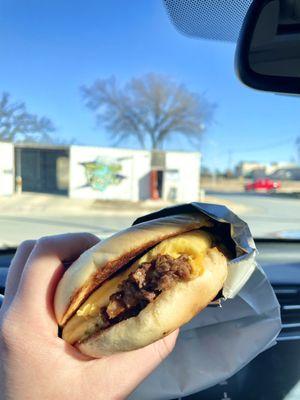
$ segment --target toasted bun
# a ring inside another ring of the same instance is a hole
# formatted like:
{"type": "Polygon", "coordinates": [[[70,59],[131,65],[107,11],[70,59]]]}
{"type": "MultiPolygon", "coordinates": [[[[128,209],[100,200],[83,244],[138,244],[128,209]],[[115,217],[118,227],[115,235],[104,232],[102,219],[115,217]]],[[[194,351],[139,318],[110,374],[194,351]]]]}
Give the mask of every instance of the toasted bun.
{"type": "Polygon", "coordinates": [[[55,294],[54,303],[54,309],[57,320],[60,326],[64,326],[70,318],[95,289],[101,285],[105,280],[141,253],[165,239],[186,232],[206,226],[212,226],[207,217],[196,214],[184,214],[161,218],[136,225],[120,232],[105,240],[100,242],[82,254],[65,273],[59,283],[55,294]]]}
{"type": "Polygon", "coordinates": [[[165,336],[190,320],[211,302],[222,288],[227,275],[227,261],[225,257],[216,247],[208,250],[203,262],[203,273],[198,277],[187,282],[178,282],[175,286],[159,295],[153,302],[148,304],[136,317],[132,317],[95,334],[84,341],[77,344],[78,349],[82,352],[92,357],[100,357],[104,355],[110,355],[119,352],[129,351],[143,347],[165,336]]]}

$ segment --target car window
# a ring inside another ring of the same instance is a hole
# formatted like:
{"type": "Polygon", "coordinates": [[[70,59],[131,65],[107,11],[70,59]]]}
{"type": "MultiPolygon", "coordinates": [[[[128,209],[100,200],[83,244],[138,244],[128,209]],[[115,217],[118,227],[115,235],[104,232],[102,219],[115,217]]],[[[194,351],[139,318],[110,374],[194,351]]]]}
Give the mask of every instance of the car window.
{"type": "Polygon", "coordinates": [[[105,237],[130,224],[139,216],[165,206],[193,201],[225,204],[248,222],[254,236],[266,238],[299,237],[300,185],[300,139],[298,125],[299,103],[298,98],[254,91],[242,85],[234,73],[235,42],[221,40],[193,39],[180,33],[171,23],[162,2],[156,1],[63,2],[56,0],[48,2],[10,0],[0,4],[0,46],[2,57],[0,65],[0,247],[17,246],[22,240],[67,231],[89,231],[105,237]]]}

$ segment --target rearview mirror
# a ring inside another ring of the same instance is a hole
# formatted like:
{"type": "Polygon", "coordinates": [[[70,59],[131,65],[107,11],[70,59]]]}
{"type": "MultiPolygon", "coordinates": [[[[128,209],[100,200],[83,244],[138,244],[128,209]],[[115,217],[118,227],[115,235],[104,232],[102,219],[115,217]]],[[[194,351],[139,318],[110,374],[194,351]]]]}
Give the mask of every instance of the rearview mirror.
{"type": "Polygon", "coordinates": [[[242,82],[253,88],[268,91],[296,94],[300,94],[300,0],[254,0],[249,9],[244,20],[237,46],[236,57],[236,65],[237,73],[242,82]]]}

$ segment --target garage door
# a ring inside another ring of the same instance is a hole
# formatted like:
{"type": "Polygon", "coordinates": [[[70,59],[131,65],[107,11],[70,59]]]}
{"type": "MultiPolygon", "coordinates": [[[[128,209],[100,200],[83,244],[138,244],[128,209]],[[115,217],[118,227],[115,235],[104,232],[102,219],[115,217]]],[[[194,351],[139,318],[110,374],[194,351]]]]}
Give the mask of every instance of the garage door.
{"type": "Polygon", "coordinates": [[[22,176],[22,189],[23,191],[65,195],[68,194],[69,160],[69,151],[60,149],[19,148],[15,148],[16,176],[22,176]]]}

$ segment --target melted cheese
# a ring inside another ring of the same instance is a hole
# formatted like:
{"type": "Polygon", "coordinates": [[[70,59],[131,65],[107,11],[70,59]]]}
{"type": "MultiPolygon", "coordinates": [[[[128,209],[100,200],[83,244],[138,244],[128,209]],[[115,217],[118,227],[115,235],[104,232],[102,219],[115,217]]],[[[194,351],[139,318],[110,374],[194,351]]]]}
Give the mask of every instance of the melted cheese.
{"type": "Polygon", "coordinates": [[[103,283],[84,303],[77,311],[75,315],[68,321],[63,331],[63,338],[69,343],[73,344],[84,337],[89,335],[98,329],[101,329],[102,322],[99,314],[101,308],[108,305],[110,296],[117,291],[118,285],[127,278],[130,273],[136,270],[141,263],[150,261],[160,254],[164,255],[167,254],[175,258],[181,255],[187,255],[192,268],[192,277],[200,276],[203,271],[202,261],[208,248],[212,246],[211,236],[207,232],[195,230],[165,240],[160,243],[133,264],[131,267],[120,273],[113,278],[103,283]]]}

